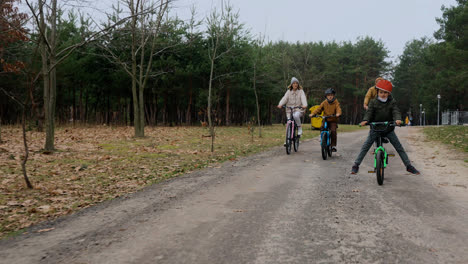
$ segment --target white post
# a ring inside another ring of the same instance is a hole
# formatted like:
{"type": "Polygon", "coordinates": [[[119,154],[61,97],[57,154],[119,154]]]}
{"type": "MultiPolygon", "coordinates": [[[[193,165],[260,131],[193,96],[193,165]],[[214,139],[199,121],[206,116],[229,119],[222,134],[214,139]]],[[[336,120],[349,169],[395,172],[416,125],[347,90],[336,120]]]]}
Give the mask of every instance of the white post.
{"type": "Polygon", "coordinates": [[[423,111],[424,112],[422,112],[424,116],[424,122],[423,123],[425,127],[426,124],[426,113],[424,108],[423,111]]]}
{"type": "Polygon", "coordinates": [[[422,126],[422,104],[420,104],[420,120],[419,125],[422,126]]]}

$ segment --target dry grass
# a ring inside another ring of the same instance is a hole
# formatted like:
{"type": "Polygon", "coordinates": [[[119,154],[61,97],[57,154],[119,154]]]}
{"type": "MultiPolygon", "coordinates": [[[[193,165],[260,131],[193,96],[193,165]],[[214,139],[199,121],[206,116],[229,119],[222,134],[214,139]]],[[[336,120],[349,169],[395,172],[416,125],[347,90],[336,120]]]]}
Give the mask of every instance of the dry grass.
{"type": "MultiPolygon", "coordinates": [[[[262,128],[263,137],[259,138],[256,129],[253,139],[247,127],[220,127],[216,129],[216,148],[214,153],[210,152],[210,140],[207,128],[197,127],[147,127],[145,131],[146,137],[138,139],[133,138],[133,127],[107,127],[103,126],[83,127],[65,127],[56,129],[56,152],[47,156],[40,151],[44,143],[45,133],[27,132],[31,153],[27,166],[30,179],[34,186],[33,191],[26,188],[22,176],[20,162],[24,151],[19,127],[2,127],[3,142],[0,146],[0,237],[10,234],[17,234],[19,230],[44,220],[55,218],[121,195],[137,191],[145,186],[186,172],[213,165],[217,163],[264,150],[282,144],[284,135],[284,125],[275,125],[262,128]]],[[[306,130],[303,139],[311,138],[318,135],[318,131],[306,130]]],[[[341,125],[340,130],[355,130],[341,125]]]]}

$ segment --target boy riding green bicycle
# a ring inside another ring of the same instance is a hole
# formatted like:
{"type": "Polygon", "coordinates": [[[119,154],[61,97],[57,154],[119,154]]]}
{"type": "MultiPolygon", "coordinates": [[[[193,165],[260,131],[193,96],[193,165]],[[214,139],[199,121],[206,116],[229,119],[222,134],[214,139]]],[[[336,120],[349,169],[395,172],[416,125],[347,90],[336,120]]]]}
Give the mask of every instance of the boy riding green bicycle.
{"type": "MultiPolygon", "coordinates": [[[[388,96],[392,93],[393,86],[391,82],[387,80],[381,80],[374,86],[378,89],[377,98],[370,100],[369,107],[360,125],[363,126],[370,122],[379,122],[394,121],[397,126],[402,125],[401,114],[394,99],[388,96]]],[[[407,154],[406,153],[397,136],[394,131],[394,127],[389,126],[383,129],[385,131],[377,132],[371,129],[367,138],[363,145],[357,158],[356,159],[352,168],[351,174],[357,174],[361,163],[370,148],[377,138],[383,134],[390,142],[398,153],[405,166],[407,171],[413,174],[421,174],[418,170],[412,166],[407,154]]],[[[378,131],[382,127],[377,127],[378,131]]]]}

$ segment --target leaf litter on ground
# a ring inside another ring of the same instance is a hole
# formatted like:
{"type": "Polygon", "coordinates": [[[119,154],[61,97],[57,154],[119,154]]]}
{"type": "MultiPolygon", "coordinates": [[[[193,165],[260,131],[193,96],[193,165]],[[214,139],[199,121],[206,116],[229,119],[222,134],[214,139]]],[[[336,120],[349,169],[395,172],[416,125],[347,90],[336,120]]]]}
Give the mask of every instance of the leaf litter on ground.
{"type": "MultiPolygon", "coordinates": [[[[32,190],[26,188],[23,178],[20,163],[24,151],[20,127],[3,126],[0,156],[0,238],[44,220],[50,220],[125,194],[135,192],[146,186],[190,171],[208,167],[219,167],[218,163],[261,151],[283,143],[284,125],[262,127],[262,137],[255,136],[253,142],[247,126],[216,127],[215,153],[210,152],[211,137],[204,137],[208,132],[207,128],[199,127],[145,127],[145,138],[133,138],[134,127],[88,126],[64,127],[56,128],[55,146],[57,151],[45,154],[42,150],[45,133],[31,131],[27,132],[30,155],[27,165],[28,174],[34,186],[32,190]]],[[[307,131],[301,138],[309,139],[318,135],[317,131],[307,131]]],[[[340,129],[352,131],[355,127],[340,126],[340,129]]]]}

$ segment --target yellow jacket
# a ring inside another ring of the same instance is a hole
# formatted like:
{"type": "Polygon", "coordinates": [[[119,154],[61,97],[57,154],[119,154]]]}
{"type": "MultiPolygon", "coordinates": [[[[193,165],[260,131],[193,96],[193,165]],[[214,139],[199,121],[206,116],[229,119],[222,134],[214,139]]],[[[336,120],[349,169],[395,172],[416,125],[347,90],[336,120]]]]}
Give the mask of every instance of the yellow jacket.
{"type": "MultiPolygon", "coordinates": [[[[320,105],[319,107],[315,109],[312,113],[312,115],[316,115],[321,113],[323,110],[325,116],[340,114],[341,115],[342,114],[342,110],[341,109],[340,104],[336,98],[331,104],[325,99],[320,105]]],[[[328,119],[329,122],[337,122],[339,118],[333,117],[328,119]]]]}
{"type": "Polygon", "coordinates": [[[373,87],[369,88],[365,96],[364,102],[364,106],[365,105],[369,106],[368,105],[370,101],[371,100],[377,97],[377,88],[376,90],[375,86],[371,86],[373,87]]]}

